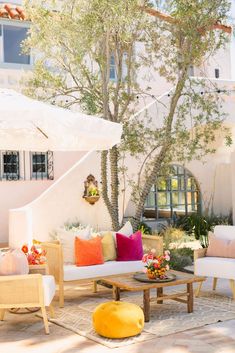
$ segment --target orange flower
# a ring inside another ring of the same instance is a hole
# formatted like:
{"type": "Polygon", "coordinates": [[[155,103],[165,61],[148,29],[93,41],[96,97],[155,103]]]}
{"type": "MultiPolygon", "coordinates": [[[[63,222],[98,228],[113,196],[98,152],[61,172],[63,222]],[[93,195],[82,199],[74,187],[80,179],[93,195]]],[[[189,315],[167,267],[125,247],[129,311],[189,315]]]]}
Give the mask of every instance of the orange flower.
{"type": "Polygon", "coordinates": [[[25,243],[25,245],[23,245],[21,250],[26,254],[28,253],[28,247],[25,243]]]}

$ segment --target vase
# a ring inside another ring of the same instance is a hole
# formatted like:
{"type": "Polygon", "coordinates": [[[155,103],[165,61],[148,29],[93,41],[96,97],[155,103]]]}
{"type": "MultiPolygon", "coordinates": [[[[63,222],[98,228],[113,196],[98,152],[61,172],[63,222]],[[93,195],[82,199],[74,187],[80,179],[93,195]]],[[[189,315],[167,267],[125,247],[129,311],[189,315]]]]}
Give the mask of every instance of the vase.
{"type": "Polygon", "coordinates": [[[151,279],[156,279],[157,275],[156,277],[155,273],[153,273],[153,272],[148,270],[147,273],[146,272],[148,278],[151,279]]]}

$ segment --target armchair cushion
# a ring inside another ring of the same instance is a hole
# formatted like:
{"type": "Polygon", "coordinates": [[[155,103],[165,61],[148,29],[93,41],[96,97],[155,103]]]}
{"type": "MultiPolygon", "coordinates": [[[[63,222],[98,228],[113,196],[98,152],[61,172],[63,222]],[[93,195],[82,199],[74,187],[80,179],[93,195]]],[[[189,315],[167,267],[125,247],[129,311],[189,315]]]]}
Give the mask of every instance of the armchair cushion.
{"type": "Polygon", "coordinates": [[[44,275],[46,276],[42,276],[43,285],[44,293],[44,302],[45,306],[49,306],[55,294],[56,287],[54,277],[50,275],[44,275]]]}
{"type": "Polygon", "coordinates": [[[202,276],[220,278],[231,279],[235,279],[235,259],[230,258],[214,257],[204,257],[202,258],[198,258],[195,262],[195,275],[202,276]]]}
{"type": "Polygon", "coordinates": [[[205,256],[215,257],[234,258],[235,260],[235,239],[233,240],[229,240],[217,237],[216,238],[214,234],[210,232],[209,235],[209,245],[205,256]]]}
{"type": "Polygon", "coordinates": [[[221,239],[234,240],[235,238],[235,226],[229,225],[217,225],[216,227],[215,225],[214,232],[215,236],[221,239]]]}

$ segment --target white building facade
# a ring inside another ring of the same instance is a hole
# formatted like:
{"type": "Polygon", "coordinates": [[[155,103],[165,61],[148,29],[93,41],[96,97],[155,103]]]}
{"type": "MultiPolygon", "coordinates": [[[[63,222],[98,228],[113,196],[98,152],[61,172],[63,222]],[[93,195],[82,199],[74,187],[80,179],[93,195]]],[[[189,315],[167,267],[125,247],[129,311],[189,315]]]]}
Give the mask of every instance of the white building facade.
{"type": "MultiPolygon", "coordinates": [[[[104,204],[102,200],[91,206],[82,198],[83,192],[83,183],[88,174],[93,174],[100,182],[100,156],[96,152],[84,158],[84,153],[60,153],[51,151],[47,153],[26,153],[22,151],[1,151],[0,158],[0,224],[0,242],[8,242],[8,225],[11,237],[17,232],[21,233],[24,240],[26,234],[31,234],[35,238],[47,240],[48,233],[68,220],[78,219],[81,223],[91,224],[95,229],[106,229],[111,227],[111,222],[104,204]],[[10,209],[10,222],[7,220],[10,209]]],[[[146,203],[146,207],[143,213],[143,218],[154,225],[157,220],[173,218],[174,214],[187,214],[204,211],[208,209],[216,214],[222,214],[227,215],[234,210],[235,215],[235,185],[232,180],[235,172],[235,144],[227,148],[222,138],[219,134],[216,142],[217,151],[215,155],[208,157],[207,162],[194,161],[185,166],[174,165],[171,178],[161,184],[161,188],[154,185],[146,203]]],[[[0,18],[0,87],[9,88],[20,90],[22,86],[21,80],[26,70],[31,70],[33,66],[33,57],[20,55],[20,43],[24,38],[30,24],[21,18],[0,18]]],[[[235,87],[235,59],[235,43],[233,35],[230,42],[225,49],[221,50],[201,68],[191,68],[190,75],[199,77],[203,76],[211,80],[215,80],[219,87],[232,91],[235,87]]],[[[235,92],[224,96],[224,109],[228,114],[227,123],[231,127],[235,140],[235,92]]],[[[156,75],[151,78],[152,95],[160,97],[167,102],[167,92],[171,87],[162,79],[156,75]]],[[[131,198],[131,190],[128,186],[125,191],[120,194],[121,213],[120,218],[132,216],[134,207],[131,198]]],[[[144,109],[149,104],[149,112],[157,115],[155,102],[147,99],[139,102],[138,109],[144,109]]],[[[129,175],[134,181],[137,177],[136,172],[137,165],[135,160],[128,158],[129,175]]],[[[143,86],[145,72],[143,72],[143,86]]]]}

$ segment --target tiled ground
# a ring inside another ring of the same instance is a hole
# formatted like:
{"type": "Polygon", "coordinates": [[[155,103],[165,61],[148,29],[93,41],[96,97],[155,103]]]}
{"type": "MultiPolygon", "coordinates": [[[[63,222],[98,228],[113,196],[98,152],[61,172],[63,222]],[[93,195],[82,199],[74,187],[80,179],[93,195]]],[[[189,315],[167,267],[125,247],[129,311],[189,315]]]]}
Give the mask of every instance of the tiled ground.
{"type": "MultiPolygon", "coordinates": [[[[0,353],[83,353],[144,353],[205,353],[235,353],[235,320],[232,320],[203,327],[168,336],[121,348],[110,349],[53,324],[50,324],[50,336],[44,335],[44,328],[40,319],[33,314],[23,315],[19,315],[7,313],[5,321],[0,323],[0,353]]],[[[77,296],[80,292],[83,296],[91,290],[85,282],[84,285],[79,287],[79,291],[69,288],[66,290],[67,296],[77,296]]],[[[231,293],[227,281],[221,280],[218,284],[218,292],[231,296],[231,293]]],[[[207,286],[212,285],[208,279],[207,286]]]]}

